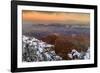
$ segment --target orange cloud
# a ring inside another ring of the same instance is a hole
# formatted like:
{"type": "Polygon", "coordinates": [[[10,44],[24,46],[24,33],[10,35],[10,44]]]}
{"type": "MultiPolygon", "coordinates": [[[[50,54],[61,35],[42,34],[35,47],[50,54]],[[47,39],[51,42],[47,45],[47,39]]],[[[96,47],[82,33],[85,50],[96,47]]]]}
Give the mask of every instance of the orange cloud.
{"type": "Polygon", "coordinates": [[[23,21],[30,21],[35,22],[33,21],[37,22],[35,21],[40,22],[40,21],[43,22],[62,22],[66,23],[64,22],[69,23],[78,23],[83,24],[81,23],[88,24],[90,21],[90,15],[89,14],[81,13],[75,13],[69,12],[71,13],[65,12],[67,13],[61,12],[50,12],[52,13],[48,12],[50,13],[46,12],[42,12],[30,11],[25,12],[27,11],[23,11],[22,15],[23,21]]]}

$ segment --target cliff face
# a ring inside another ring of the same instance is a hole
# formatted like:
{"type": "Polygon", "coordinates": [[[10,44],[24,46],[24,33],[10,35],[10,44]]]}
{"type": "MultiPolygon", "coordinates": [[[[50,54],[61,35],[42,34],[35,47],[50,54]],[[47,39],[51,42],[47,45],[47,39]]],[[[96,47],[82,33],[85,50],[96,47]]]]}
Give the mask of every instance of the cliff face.
{"type": "Polygon", "coordinates": [[[44,36],[41,40],[35,39],[37,38],[27,36],[23,36],[23,58],[22,60],[27,62],[31,62],[46,61],[52,61],[67,60],[73,60],[77,59],[81,60],[88,59],[90,58],[89,53],[90,53],[89,48],[89,38],[83,35],[66,36],[65,36],[57,34],[51,34],[53,35],[49,35],[45,37],[44,36]]]}
{"type": "Polygon", "coordinates": [[[78,51],[79,52],[86,52],[89,46],[90,42],[88,37],[84,35],[75,35],[65,36],[57,34],[51,34],[53,35],[49,35],[46,37],[42,38],[42,40],[50,44],[52,44],[56,47],[53,48],[57,54],[61,56],[64,60],[69,60],[70,59],[68,55],[67,54],[69,53],[74,49],[78,51]]]}

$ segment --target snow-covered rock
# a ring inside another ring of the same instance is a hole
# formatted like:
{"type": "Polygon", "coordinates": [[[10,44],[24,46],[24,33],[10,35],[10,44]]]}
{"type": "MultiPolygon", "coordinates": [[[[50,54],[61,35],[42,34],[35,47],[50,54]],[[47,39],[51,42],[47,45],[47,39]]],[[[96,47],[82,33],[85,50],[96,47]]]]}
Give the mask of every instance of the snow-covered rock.
{"type": "Polygon", "coordinates": [[[83,52],[82,50],[82,52],[78,52],[78,51],[74,49],[69,53],[68,52],[68,57],[71,59],[90,59],[90,49],[88,48],[87,52],[83,52]]]}
{"type": "Polygon", "coordinates": [[[90,59],[90,48],[88,48],[87,52],[85,54],[84,59],[90,59]]]}
{"type": "Polygon", "coordinates": [[[42,41],[43,40],[39,40],[33,37],[30,37],[23,35],[23,51],[24,49],[23,54],[23,61],[29,62],[42,61],[48,61],[59,60],[63,59],[59,56],[57,55],[56,54],[54,50],[50,50],[53,46],[54,48],[54,45],[48,44],[47,43],[42,41]]]}
{"type": "Polygon", "coordinates": [[[80,57],[80,53],[76,50],[74,49],[71,51],[72,52],[68,54],[68,57],[72,59],[78,59],[80,57]]]}

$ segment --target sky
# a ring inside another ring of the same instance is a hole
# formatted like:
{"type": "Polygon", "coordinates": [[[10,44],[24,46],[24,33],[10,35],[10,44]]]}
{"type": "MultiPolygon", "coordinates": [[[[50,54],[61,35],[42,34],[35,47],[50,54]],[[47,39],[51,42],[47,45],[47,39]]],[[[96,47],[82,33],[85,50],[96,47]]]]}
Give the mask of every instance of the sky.
{"type": "Polygon", "coordinates": [[[22,12],[22,18],[23,22],[27,22],[38,23],[56,23],[71,24],[82,24],[89,25],[90,23],[90,14],[88,13],[82,13],[68,12],[55,12],[41,11],[34,11],[30,10],[32,11],[24,10],[22,12]]]}

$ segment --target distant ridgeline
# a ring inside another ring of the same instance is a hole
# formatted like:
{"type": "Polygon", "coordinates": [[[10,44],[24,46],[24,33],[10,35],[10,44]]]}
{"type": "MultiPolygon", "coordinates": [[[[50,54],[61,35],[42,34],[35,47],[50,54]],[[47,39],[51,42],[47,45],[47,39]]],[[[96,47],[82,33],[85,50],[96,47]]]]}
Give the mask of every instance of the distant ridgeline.
{"type": "Polygon", "coordinates": [[[74,35],[72,34],[79,35],[84,35],[89,37],[90,35],[90,26],[87,24],[82,24],[84,25],[80,24],[59,24],[56,23],[52,24],[24,24],[23,27],[23,33],[22,31],[23,35],[32,36],[40,40],[42,38],[51,34],[51,36],[54,32],[55,33],[62,35],[74,35]]]}

